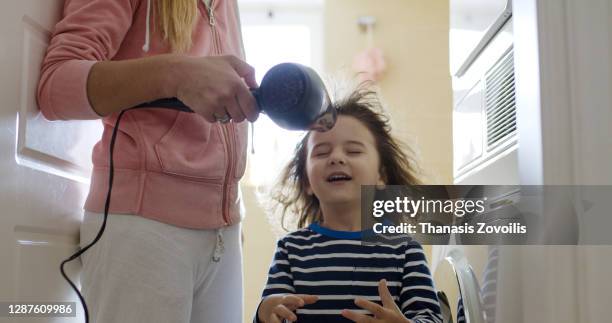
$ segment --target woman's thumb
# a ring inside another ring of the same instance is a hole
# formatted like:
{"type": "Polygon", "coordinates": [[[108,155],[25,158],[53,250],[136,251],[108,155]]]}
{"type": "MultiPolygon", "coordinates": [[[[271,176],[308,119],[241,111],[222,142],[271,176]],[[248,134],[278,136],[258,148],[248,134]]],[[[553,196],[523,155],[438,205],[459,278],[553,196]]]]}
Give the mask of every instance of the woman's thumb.
{"type": "Polygon", "coordinates": [[[257,83],[255,79],[255,72],[254,68],[245,62],[235,56],[226,56],[228,62],[236,72],[239,76],[243,78],[247,84],[248,88],[256,88],[258,87],[257,83]]]}

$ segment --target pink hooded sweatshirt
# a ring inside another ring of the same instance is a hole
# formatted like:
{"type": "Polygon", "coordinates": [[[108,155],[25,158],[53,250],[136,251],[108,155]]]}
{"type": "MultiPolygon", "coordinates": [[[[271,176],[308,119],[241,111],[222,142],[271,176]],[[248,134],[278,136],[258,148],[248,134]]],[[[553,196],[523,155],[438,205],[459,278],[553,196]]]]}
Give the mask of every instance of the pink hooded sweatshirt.
{"type": "MultiPolygon", "coordinates": [[[[244,173],[246,163],[247,123],[210,124],[199,115],[165,109],[141,109],[126,112],[121,120],[114,150],[114,177],[110,212],[137,215],[182,227],[198,229],[212,229],[234,224],[241,219],[241,203],[238,182],[244,173]]],[[[103,212],[108,188],[110,138],[118,113],[102,118],[92,109],[87,97],[86,84],[90,68],[98,61],[131,59],[169,52],[169,46],[163,42],[156,21],[155,0],[66,0],[64,10],[64,17],[56,26],[43,63],[38,92],[38,103],[43,114],[48,120],[72,120],[101,119],[105,128],[102,137],[93,150],[93,170],[89,194],[84,209],[94,212],[103,212]]],[[[212,0],[210,7],[215,18],[211,19],[208,8],[204,1],[198,1],[199,14],[193,36],[193,45],[187,56],[232,55],[244,59],[236,0],[212,0]]]]}

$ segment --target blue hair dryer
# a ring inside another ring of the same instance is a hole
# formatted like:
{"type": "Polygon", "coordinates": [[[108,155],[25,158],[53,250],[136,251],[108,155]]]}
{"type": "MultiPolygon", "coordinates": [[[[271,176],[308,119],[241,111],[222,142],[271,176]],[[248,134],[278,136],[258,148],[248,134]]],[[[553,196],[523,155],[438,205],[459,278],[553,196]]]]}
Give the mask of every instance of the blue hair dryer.
{"type": "MultiPolygon", "coordinates": [[[[294,63],[284,63],[273,66],[265,75],[259,88],[250,90],[256,100],[259,110],[269,116],[280,127],[290,130],[308,130],[327,131],[333,127],[337,118],[336,110],[331,103],[330,99],[322,80],[314,70],[306,66],[294,63]]],[[[167,98],[145,103],[134,108],[158,107],[175,109],[187,112],[194,112],[177,98],[167,98]]]]}

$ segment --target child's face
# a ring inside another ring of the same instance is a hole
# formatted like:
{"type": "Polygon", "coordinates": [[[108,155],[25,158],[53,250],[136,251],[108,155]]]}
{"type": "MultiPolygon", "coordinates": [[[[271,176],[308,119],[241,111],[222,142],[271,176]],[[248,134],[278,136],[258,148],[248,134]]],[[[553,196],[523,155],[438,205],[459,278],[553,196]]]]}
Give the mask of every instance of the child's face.
{"type": "Polygon", "coordinates": [[[380,161],[375,143],[375,139],[367,127],[354,117],[341,115],[332,129],[326,132],[312,132],[307,143],[307,150],[306,171],[310,185],[307,190],[309,194],[314,194],[322,204],[328,203],[345,203],[350,202],[359,203],[361,195],[361,185],[371,185],[384,184],[379,171],[380,161]]]}

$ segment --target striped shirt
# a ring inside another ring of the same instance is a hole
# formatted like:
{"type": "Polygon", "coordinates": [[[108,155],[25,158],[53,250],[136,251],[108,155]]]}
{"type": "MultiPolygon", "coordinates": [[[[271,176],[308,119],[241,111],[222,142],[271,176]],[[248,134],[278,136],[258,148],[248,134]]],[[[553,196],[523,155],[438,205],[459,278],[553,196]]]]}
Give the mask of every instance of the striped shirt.
{"type": "Polygon", "coordinates": [[[381,304],[378,292],[378,282],[382,279],[386,279],[389,290],[401,311],[415,323],[442,322],[438,301],[422,247],[415,241],[406,241],[398,245],[367,244],[361,242],[361,232],[351,232],[337,231],[324,228],[315,223],[306,228],[291,233],[278,241],[274,258],[269,271],[267,284],[263,292],[263,298],[276,294],[309,294],[318,296],[318,302],[296,310],[298,322],[352,322],[339,315],[343,309],[351,309],[363,314],[370,314],[369,311],[357,307],[354,303],[355,298],[360,297],[381,304]]]}

